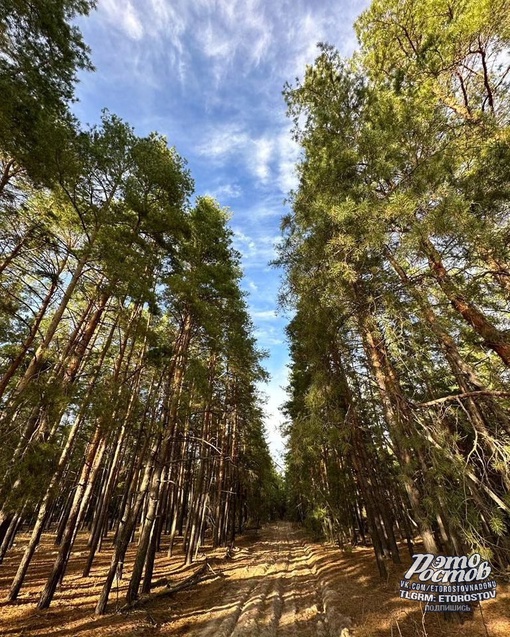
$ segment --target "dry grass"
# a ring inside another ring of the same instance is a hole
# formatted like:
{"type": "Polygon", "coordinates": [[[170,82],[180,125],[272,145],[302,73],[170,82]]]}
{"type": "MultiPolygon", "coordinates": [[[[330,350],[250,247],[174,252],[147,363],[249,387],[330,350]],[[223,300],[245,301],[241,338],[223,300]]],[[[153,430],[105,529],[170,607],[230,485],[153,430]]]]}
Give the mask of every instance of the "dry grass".
{"type": "Polygon", "coordinates": [[[330,580],[335,589],[342,592],[340,611],[352,617],[356,625],[355,637],[510,637],[510,584],[499,581],[496,600],[484,601],[478,609],[474,611],[471,618],[465,618],[464,623],[445,621],[442,613],[423,613],[423,603],[399,599],[399,584],[403,574],[411,563],[406,550],[402,549],[403,564],[399,565],[388,564],[389,576],[387,581],[381,581],[374,562],[372,548],[357,548],[350,554],[340,554],[335,548],[324,546],[317,549],[321,566],[319,570],[330,580]]]}

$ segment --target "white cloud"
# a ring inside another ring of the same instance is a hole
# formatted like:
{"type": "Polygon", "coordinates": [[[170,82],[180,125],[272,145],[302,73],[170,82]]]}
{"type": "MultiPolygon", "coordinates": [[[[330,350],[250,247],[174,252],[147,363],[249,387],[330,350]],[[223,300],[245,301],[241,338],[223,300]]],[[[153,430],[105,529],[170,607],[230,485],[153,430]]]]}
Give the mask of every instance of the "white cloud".
{"type": "Polygon", "coordinates": [[[173,24],[172,15],[178,14],[178,28],[173,30],[173,44],[183,55],[192,44],[209,62],[209,72],[217,88],[233,70],[246,74],[260,63],[270,46],[272,37],[272,23],[266,16],[264,0],[196,0],[192,3],[187,0],[173,0],[173,9],[169,9],[170,1],[151,0],[153,11],[157,15],[157,19],[149,18],[152,23],[162,25],[158,32],[164,35],[166,29],[173,24]]]}
{"type": "Polygon", "coordinates": [[[300,148],[297,143],[293,140],[288,126],[287,125],[282,128],[278,137],[278,144],[279,158],[277,183],[280,190],[286,196],[291,190],[296,188],[298,184],[298,179],[296,171],[296,164],[300,155],[300,148]]]}
{"type": "Polygon", "coordinates": [[[97,13],[105,26],[122,31],[127,37],[136,42],[143,42],[146,67],[168,65],[164,72],[180,78],[184,86],[198,84],[204,69],[198,69],[191,61],[199,52],[209,63],[208,73],[214,78],[213,88],[249,78],[252,71],[264,66],[264,75],[261,90],[272,90],[271,83],[276,82],[280,90],[285,81],[302,75],[306,64],[311,63],[317,54],[316,45],[320,40],[336,43],[347,53],[352,52],[356,42],[351,26],[356,15],[368,4],[368,0],[342,2],[335,6],[320,0],[313,3],[302,0],[295,0],[290,10],[288,4],[271,2],[264,0],[147,0],[143,3],[132,0],[102,0],[98,5],[97,13]],[[154,54],[158,59],[150,59],[154,54]]]}
{"type": "Polygon", "coordinates": [[[212,189],[209,194],[216,199],[220,200],[220,204],[222,198],[234,199],[238,198],[242,195],[242,191],[241,187],[237,184],[225,184],[212,189]]]}
{"type": "Polygon", "coordinates": [[[288,398],[285,388],[288,384],[288,375],[289,371],[286,363],[272,370],[270,368],[271,378],[270,383],[260,386],[261,391],[267,396],[267,401],[264,409],[265,415],[265,421],[269,446],[273,456],[280,465],[283,463],[284,441],[280,429],[285,420],[285,418],[279,409],[288,398]]]}
{"type": "Polygon", "coordinates": [[[132,4],[128,3],[125,9],[125,13],[122,19],[123,24],[126,31],[130,38],[137,40],[141,39],[144,34],[144,30],[142,24],[138,15],[132,4]]]}
{"type": "MultiPolygon", "coordinates": [[[[154,38],[165,40],[167,44],[177,51],[181,57],[185,52],[185,46],[184,37],[189,27],[190,21],[186,11],[182,11],[178,3],[170,2],[167,0],[150,0],[150,8],[146,8],[144,15],[144,21],[146,29],[154,42],[154,38]]],[[[177,59],[175,63],[180,63],[177,59]]]]}
{"type": "Polygon", "coordinates": [[[144,29],[140,18],[134,6],[130,1],[108,0],[104,0],[101,4],[102,9],[105,11],[107,18],[113,25],[119,28],[130,38],[134,40],[140,40],[144,34],[144,29]]]}
{"type": "MultiPolygon", "coordinates": [[[[295,188],[298,182],[295,170],[295,166],[300,154],[299,146],[292,139],[288,126],[275,125],[274,134],[266,133],[258,136],[249,134],[247,130],[243,130],[240,123],[230,122],[212,128],[207,132],[205,141],[198,145],[198,153],[202,156],[209,159],[224,163],[234,160],[242,161],[245,167],[258,182],[262,186],[271,182],[277,185],[282,195],[287,195],[291,189],[295,188]]],[[[260,216],[271,216],[274,212],[274,208],[259,208],[260,216]]],[[[281,216],[281,198],[276,204],[277,214],[281,216]]]]}
{"type": "Polygon", "coordinates": [[[220,160],[224,160],[230,157],[234,154],[241,152],[243,148],[250,141],[247,133],[242,130],[239,124],[233,123],[223,123],[210,128],[205,134],[205,141],[197,147],[198,154],[211,159],[220,160]]]}
{"type": "Polygon", "coordinates": [[[280,337],[271,336],[263,330],[256,329],[254,335],[261,347],[269,350],[275,346],[279,346],[284,345],[285,341],[280,337]]]}
{"type": "Polygon", "coordinates": [[[276,255],[274,246],[280,235],[252,234],[247,234],[237,226],[232,229],[234,234],[233,241],[235,249],[239,251],[242,257],[243,270],[248,271],[252,268],[265,268],[270,261],[275,258],[276,255]]]}
{"type": "Polygon", "coordinates": [[[250,314],[251,314],[252,318],[256,320],[268,321],[272,321],[278,318],[277,314],[276,314],[275,310],[251,310],[250,314]]]}
{"type": "Polygon", "coordinates": [[[261,137],[261,138],[253,140],[254,150],[253,154],[249,152],[249,156],[246,159],[254,175],[263,183],[267,182],[271,172],[270,166],[273,156],[274,143],[273,140],[267,137],[261,137]]]}
{"type": "Polygon", "coordinates": [[[255,249],[256,245],[254,241],[246,234],[240,229],[234,229],[234,241],[238,241],[236,242],[243,247],[247,247],[250,249],[255,249]]]}
{"type": "MultiPolygon", "coordinates": [[[[276,146],[282,136],[275,135],[277,140],[275,143],[275,136],[268,134],[259,135],[250,133],[241,123],[236,121],[214,125],[204,134],[205,140],[197,146],[197,151],[200,156],[224,164],[230,161],[241,161],[246,169],[256,178],[261,185],[268,183],[274,169],[273,165],[277,157],[286,146],[276,146]]],[[[281,155],[286,159],[287,155],[281,155]]]]}
{"type": "Polygon", "coordinates": [[[302,76],[306,65],[311,63],[317,56],[317,43],[325,38],[325,16],[318,14],[305,13],[307,14],[296,16],[296,21],[294,26],[295,32],[293,56],[289,56],[287,63],[289,76],[292,79],[297,76],[302,76]]]}
{"type": "Polygon", "coordinates": [[[202,32],[201,37],[202,50],[207,57],[217,58],[221,58],[223,62],[230,62],[235,53],[236,47],[236,43],[229,38],[229,34],[222,28],[221,24],[215,23],[209,20],[202,32]]]}

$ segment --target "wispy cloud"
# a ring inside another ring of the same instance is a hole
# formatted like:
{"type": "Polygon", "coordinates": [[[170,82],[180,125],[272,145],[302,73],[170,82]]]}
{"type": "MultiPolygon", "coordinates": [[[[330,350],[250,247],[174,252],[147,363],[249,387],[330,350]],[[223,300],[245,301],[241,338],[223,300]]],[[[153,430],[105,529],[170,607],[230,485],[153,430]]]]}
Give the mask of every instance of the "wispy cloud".
{"type": "Polygon", "coordinates": [[[120,3],[119,0],[103,0],[101,6],[107,20],[131,39],[136,40],[140,40],[144,34],[144,30],[140,16],[137,10],[129,0],[120,3]]]}
{"type": "Polygon", "coordinates": [[[163,62],[168,65],[167,73],[179,78],[185,84],[203,85],[202,69],[196,60],[201,57],[214,81],[213,86],[216,91],[226,82],[242,85],[253,71],[261,70],[260,82],[261,90],[275,80],[281,88],[284,82],[302,74],[306,64],[311,63],[316,56],[316,44],[320,41],[338,42],[348,53],[355,47],[355,40],[351,26],[353,18],[369,2],[344,2],[333,8],[327,0],[296,0],[292,2],[271,3],[266,0],[149,0],[142,4],[129,0],[102,0],[98,5],[101,24],[107,30],[120,31],[141,47],[139,53],[143,54],[148,72],[152,72],[156,64],[163,62]]]}
{"type": "Polygon", "coordinates": [[[252,310],[250,314],[255,319],[261,321],[273,321],[279,318],[274,310],[252,310]]]}
{"type": "Polygon", "coordinates": [[[243,153],[246,146],[249,142],[249,137],[247,133],[242,130],[241,124],[230,122],[225,122],[209,128],[204,135],[205,139],[197,148],[198,154],[213,160],[218,160],[222,161],[239,153],[243,153]]]}
{"type": "MultiPolygon", "coordinates": [[[[251,133],[240,122],[228,122],[211,127],[205,132],[203,141],[197,145],[198,155],[226,166],[230,162],[242,162],[244,166],[262,187],[270,182],[278,187],[281,195],[286,196],[290,191],[297,186],[297,179],[295,167],[300,154],[299,146],[292,138],[287,124],[275,123],[271,130],[259,135],[251,133]]],[[[280,210],[282,197],[280,196],[277,206],[280,210]]],[[[265,209],[265,214],[271,214],[271,210],[265,209]]]]}
{"type": "Polygon", "coordinates": [[[274,144],[273,140],[267,137],[262,137],[253,141],[254,150],[253,155],[249,152],[248,162],[255,176],[264,183],[267,181],[271,173],[271,165],[273,158],[274,148],[274,144]]]}
{"type": "Polygon", "coordinates": [[[249,235],[237,227],[233,227],[234,238],[233,236],[234,247],[241,253],[244,270],[249,272],[251,268],[263,269],[267,268],[268,263],[275,258],[276,254],[275,249],[275,245],[280,235],[273,235],[263,234],[263,230],[258,234],[249,235]]]}
{"type": "Polygon", "coordinates": [[[297,187],[298,181],[296,170],[296,164],[300,156],[300,148],[296,142],[292,139],[289,128],[285,125],[280,132],[278,140],[279,154],[279,158],[277,184],[281,192],[285,195],[297,187]]]}
{"type": "Polygon", "coordinates": [[[284,449],[284,445],[281,433],[281,428],[285,420],[280,408],[288,399],[285,389],[288,384],[288,373],[287,360],[284,361],[270,370],[271,376],[270,382],[260,388],[267,398],[267,402],[265,408],[265,421],[269,445],[273,455],[282,469],[284,449]]]}
{"type": "Polygon", "coordinates": [[[233,184],[227,183],[213,188],[206,193],[209,194],[216,199],[219,200],[220,205],[223,199],[235,199],[239,198],[242,194],[242,188],[237,184],[233,184]]]}

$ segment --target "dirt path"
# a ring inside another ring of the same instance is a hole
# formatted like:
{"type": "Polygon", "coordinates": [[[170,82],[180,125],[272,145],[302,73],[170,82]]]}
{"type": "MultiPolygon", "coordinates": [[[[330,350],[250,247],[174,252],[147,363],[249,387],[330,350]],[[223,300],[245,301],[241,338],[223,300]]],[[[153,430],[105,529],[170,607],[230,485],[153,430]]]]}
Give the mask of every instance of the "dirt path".
{"type": "MultiPolygon", "coordinates": [[[[93,612],[110,558],[109,549],[100,554],[90,577],[80,576],[86,556],[86,534],[79,538],[68,573],[49,611],[36,611],[37,598],[51,566],[55,550],[50,536],[45,538],[37,554],[26,585],[16,605],[0,603],[0,636],[5,637],[338,637],[414,637],[426,635],[430,637],[508,637],[510,633],[510,590],[508,584],[499,585],[497,599],[483,603],[483,616],[476,612],[472,621],[464,625],[445,624],[436,612],[423,615],[419,604],[398,599],[398,583],[407,565],[388,565],[390,576],[387,582],[380,581],[370,547],[357,548],[351,553],[339,551],[337,547],[309,541],[301,530],[288,523],[282,522],[248,533],[240,538],[230,557],[225,558],[225,548],[207,552],[212,568],[207,578],[191,588],[169,595],[153,597],[147,604],[120,613],[128,579],[116,582],[106,616],[96,617],[93,612]]],[[[155,579],[168,579],[172,585],[190,576],[198,566],[183,567],[181,552],[169,559],[163,549],[156,562],[155,579]]],[[[21,537],[19,543],[0,567],[0,599],[5,596],[27,538],[21,537]]],[[[130,571],[135,549],[133,545],[128,556],[126,572],[130,571]]],[[[155,594],[165,589],[161,586],[153,590],[155,594]]]]}
{"type": "MultiPolygon", "coordinates": [[[[256,552],[242,547],[235,555],[231,567],[226,568],[212,600],[210,591],[198,591],[193,595],[195,604],[203,605],[202,595],[206,596],[213,607],[207,613],[191,617],[184,627],[186,634],[195,637],[318,637],[340,637],[342,630],[350,625],[350,620],[337,614],[331,604],[334,593],[328,589],[327,582],[318,576],[314,557],[299,533],[288,524],[281,523],[264,529],[256,544],[256,552]]],[[[174,623],[173,630],[178,627],[174,623]]]]}

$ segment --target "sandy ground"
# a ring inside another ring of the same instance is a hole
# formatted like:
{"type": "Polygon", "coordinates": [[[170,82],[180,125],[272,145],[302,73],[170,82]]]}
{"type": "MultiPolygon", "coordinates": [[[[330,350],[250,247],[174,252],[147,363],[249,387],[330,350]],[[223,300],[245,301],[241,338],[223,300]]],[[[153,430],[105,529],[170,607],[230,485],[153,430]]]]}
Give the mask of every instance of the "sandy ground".
{"type": "MultiPolygon", "coordinates": [[[[382,582],[377,573],[371,548],[358,548],[350,553],[343,553],[333,546],[311,542],[301,531],[290,524],[281,522],[247,534],[239,539],[235,550],[226,558],[224,549],[205,552],[211,564],[207,577],[191,588],[169,595],[159,596],[137,608],[121,612],[127,579],[114,584],[107,616],[95,617],[93,611],[109,559],[109,551],[105,549],[100,555],[90,577],[85,578],[80,575],[86,555],[85,537],[79,537],[66,578],[48,611],[36,611],[38,595],[50,569],[56,551],[47,536],[38,551],[27,582],[17,604],[0,604],[0,635],[12,637],[114,637],[186,636],[195,637],[361,637],[488,637],[510,637],[510,585],[499,582],[497,599],[482,603],[482,609],[475,610],[473,618],[462,625],[445,621],[435,613],[423,614],[419,603],[398,599],[398,583],[410,559],[400,566],[393,566],[388,581],[382,582]]],[[[168,578],[172,586],[190,575],[200,566],[182,567],[182,554],[169,559],[163,552],[157,560],[155,579],[168,578]]],[[[21,537],[0,568],[0,597],[4,599],[27,537],[21,537]]],[[[166,589],[159,585],[153,592],[158,593],[166,589]]]]}

